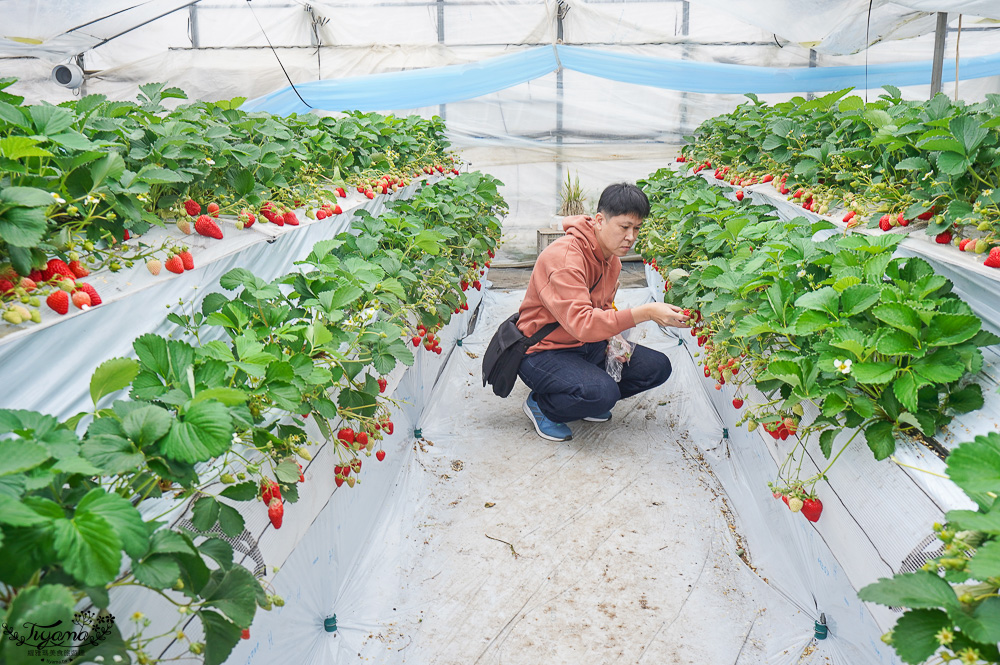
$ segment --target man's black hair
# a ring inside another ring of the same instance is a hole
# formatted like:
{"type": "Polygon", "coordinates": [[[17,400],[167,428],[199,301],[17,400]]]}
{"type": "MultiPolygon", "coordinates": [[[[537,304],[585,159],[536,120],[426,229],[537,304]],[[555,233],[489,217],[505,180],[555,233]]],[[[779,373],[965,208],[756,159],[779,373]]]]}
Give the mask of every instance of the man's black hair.
{"type": "Polygon", "coordinates": [[[650,205],[647,197],[642,190],[633,184],[624,182],[610,185],[603,191],[599,200],[597,211],[602,213],[608,218],[620,215],[635,215],[641,220],[646,218],[650,212],[650,205]]]}

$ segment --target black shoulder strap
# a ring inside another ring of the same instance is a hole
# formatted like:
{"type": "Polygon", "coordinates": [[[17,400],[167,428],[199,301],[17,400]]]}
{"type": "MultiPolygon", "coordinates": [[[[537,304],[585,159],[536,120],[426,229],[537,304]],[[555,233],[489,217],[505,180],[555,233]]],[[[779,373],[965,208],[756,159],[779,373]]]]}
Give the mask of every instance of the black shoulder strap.
{"type": "MultiPolygon", "coordinates": [[[[528,339],[529,344],[529,348],[539,342],[561,325],[557,321],[545,325],[538,331],[528,339]]],[[[603,277],[603,271],[595,283],[590,289],[591,294],[603,277]]]]}
{"type": "Polygon", "coordinates": [[[545,325],[538,331],[528,339],[528,348],[536,344],[561,325],[556,321],[545,325]]]}

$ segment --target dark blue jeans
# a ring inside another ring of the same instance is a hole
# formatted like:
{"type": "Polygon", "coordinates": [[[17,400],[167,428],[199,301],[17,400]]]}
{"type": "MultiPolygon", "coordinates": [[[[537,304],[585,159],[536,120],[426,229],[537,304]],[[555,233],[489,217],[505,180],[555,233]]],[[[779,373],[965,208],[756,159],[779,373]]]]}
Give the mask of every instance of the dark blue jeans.
{"type": "Polygon", "coordinates": [[[636,344],[630,362],[623,366],[621,382],[616,383],[604,369],[606,340],[567,349],[548,350],[526,355],[519,366],[519,376],[532,390],[543,414],[551,420],[564,423],[606,413],[618,401],[663,384],[671,374],[671,364],[665,354],[636,344]]]}

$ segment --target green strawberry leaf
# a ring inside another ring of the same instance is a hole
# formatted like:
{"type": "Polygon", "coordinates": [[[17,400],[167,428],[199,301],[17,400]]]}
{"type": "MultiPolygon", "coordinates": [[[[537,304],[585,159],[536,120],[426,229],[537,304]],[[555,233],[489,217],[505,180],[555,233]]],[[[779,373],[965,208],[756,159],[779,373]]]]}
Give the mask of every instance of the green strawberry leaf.
{"type": "Polygon", "coordinates": [[[916,609],[906,611],[893,628],[893,646],[902,661],[916,665],[924,662],[932,656],[941,646],[935,635],[944,628],[951,628],[953,624],[946,612],[936,609],[916,609]]]}
{"type": "MultiPolygon", "coordinates": [[[[205,648],[203,656],[205,665],[222,665],[229,657],[235,647],[239,643],[241,636],[241,628],[228,620],[220,614],[209,610],[202,610],[197,613],[203,625],[205,637],[205,648]]],[[[241,625],[249,626],[249,622],[241,625]]]]}
{"type": "Polygon", "coordinates": [[[85,585],[103,585],[112,580],[120,572],[122,543],[111,524],[96,513],[85,511],[76,515],[71,519],[61,518],[54,521],[54,546],[65,570],[85,585]]]}
{"type": "Polygon", "coordinates": [[[950,584],[936,575],[925,571],[917,571],[912,573],[898,574],[891,578],[881,578],[877,582],[867,585],[859,591],[858,595],[861,600],[889,606],[900,606],[915,609],[960,608],[957,597],[950,584]]]}
{"type": "Polygon", "coordinates": [[[893,433],[894,429],[894,424],[887,421],[879,421],[865,428],[865,437],[868,445],[877,460],[887,459],[895,450],[895,441],[893,433]]]}
{"type": "Polygon", "coordinates": [[[107,521],[120,539],[127,554],[134,559],[145,555],[149,545],[149,539],[147,527],[140,514],[131,502],[117,494],[108,493],[102,488],[93,488],[77,503],[76,516],[79,517],[83,513],[90,513],[98,516],[107,521]]]}
{"type": "MultiPolygon", "coordinates": [[[[974,495],[981,495],[989,492],[1000,493],[1000,433],[990,432],[986,435],[979,435],[971,442],[963,443],[952,451],[947,460],[948,474],[952,481],[978,502],[982,504],[974,495]]],[[[993,505],[991,500],[987,505],[993,505]]]]}
{"type": "Polygon", "coordinates": [[[172,422],[170,431],[160,442],[159,447],[165,457],[184,462],[192,463],[206,461],[223,453],[231,447],[233,430],[232,419],[228,410],[224,405],[216,401],[205,401],[193,405],[181,416],[172,422]]]}

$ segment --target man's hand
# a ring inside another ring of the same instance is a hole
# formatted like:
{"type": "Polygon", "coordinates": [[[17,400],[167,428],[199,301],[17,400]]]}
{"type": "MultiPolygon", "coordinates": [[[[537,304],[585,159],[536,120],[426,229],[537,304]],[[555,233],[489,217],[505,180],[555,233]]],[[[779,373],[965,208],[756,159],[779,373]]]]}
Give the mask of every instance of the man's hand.
{"type": "Polygon", "coordinates": [[[685,328],[689,327],[688,322],[689,317],[684,315],[683,309],[674,305],[667,303],[648,303],[631,309],[636,325],[645,321],[653,321],[661,326],[685,328]]]}

